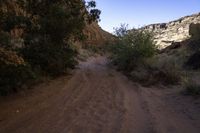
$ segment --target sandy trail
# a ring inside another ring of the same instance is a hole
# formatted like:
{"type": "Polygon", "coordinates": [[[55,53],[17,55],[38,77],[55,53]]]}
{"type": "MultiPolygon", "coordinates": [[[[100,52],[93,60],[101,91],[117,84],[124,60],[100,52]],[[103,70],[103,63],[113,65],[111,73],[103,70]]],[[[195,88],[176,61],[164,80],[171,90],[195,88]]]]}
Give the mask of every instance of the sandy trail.
{"type": "Polygon", "coordinates": [[[130,81],[124,76],[108,67],[106,58],[102,57],[95,58],[91,58],[86,62],[82,62],[79,67],[71,78],[64,77],[36,87],[27,94],[20,94],[4,99],[0,102],[0,133],[200,133],[200,104],[199,100],[194,101],[194,100],[188,98],[184,98],[171,91],[171,89],[147,88],[141,87],[137,84],[130,81]]]}

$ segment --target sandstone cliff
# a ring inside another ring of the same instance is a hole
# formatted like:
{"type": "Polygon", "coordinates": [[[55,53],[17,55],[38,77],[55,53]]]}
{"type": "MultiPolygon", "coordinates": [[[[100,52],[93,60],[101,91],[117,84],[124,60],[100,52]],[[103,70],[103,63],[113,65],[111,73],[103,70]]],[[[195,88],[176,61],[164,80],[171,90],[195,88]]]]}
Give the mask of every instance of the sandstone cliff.
{"type": "Polygon", "coordinates": [[[87,38],[85,42],[84,40],[84,45],[103,45],[107,43],[108,42],[112,41],[114,38],[114,36],[112,34],[105,31],[97,24],[99,23],[93,23],[91,24],[86,26],[86,28],[84,30],[84,34],[85,34],[87,38]]]}
{"type": "Polygon", "coordinates": [[[200,23],[200,13],[189,16],[183,17],[177,20],[169,22],[170,23],[163,23],[153,24],[146,26],[140,29],[143,29],[151,31],[155,34],[155,38],[156,44],[160,47],[158,48],[162,49],[170,45],[174,42],[180,42],[188,38],[190,38],[189,31],[190,28],[189,28],[192,23],[196,24],[199,23],[200,23]]]}

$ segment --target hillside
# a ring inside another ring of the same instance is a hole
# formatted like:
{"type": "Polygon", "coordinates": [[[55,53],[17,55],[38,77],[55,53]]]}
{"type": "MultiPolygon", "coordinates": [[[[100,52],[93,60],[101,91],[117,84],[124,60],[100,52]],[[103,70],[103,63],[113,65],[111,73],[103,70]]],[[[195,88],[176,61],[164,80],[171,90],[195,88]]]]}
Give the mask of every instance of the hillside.
{"type": "Polygon", "coordinates": [[[170,23],[163,23],[153,24],[146,26],[141,29],[143,29],[154,32],[156,44],[160,47],[160,49],[164,48],[172,44],[172,42],[180,42],[185,40],[189,38],[190,38],[189,31],[190,24],[195,23],[193,24],[200,23],[200,13],[199,13],[183,17],[177,20],[169,22],[170,23]]]}
{"type": "Polygon", "coordinates": [[[112,41],[114,38],[114,36],[110,33],[103,30],[98,24],[99,23],[93,23],[91,24],[86,26],[85,30],[84,28],[84,33],[86,36],[86,41],[83,42],[85,46],[86,45],[103,45],[108,42],[112,41]]]}

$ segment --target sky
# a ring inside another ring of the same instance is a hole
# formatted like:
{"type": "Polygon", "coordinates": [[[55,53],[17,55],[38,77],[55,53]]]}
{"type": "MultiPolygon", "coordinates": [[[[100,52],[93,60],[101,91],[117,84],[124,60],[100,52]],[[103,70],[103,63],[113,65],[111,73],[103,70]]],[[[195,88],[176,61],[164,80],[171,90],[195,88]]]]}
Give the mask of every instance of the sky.
{"type": "Polygon", "coordinates": [[[125,23],[129,25],[129,28],[137,28],[150,24],[167,22],[178,19],[178,18],[200,12],[200,0],[96,0],[97,4],[97,8],[101,10],[102,11],[100,25],[103,29],[107,31],[112,32],[114,27],[119,27],[121,23],[122,24],[125,23]]]}

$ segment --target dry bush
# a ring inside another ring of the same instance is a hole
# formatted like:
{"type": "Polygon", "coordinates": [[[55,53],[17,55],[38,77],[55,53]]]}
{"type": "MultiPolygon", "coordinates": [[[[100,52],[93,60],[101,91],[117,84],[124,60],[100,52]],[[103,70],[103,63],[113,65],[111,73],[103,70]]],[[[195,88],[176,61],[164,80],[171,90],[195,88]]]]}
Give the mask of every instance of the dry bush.
{"type": "Polygon", "coordinates": [[[140,82],[144,85],[152,85],[157,84],[172,85],[179,84],[182,78],[182,71],[179,65],[177,65],[174,59],[169,57],[165,55],[161,56],[159,54],[159,57],[155,57],[145,60],[143,64],[140,64],[140,67],[132,71],[130,75],[132,79],[133,79],[140,82]]]}
{"type": "Polygon", "coordinates": [[[185,89],[184,88],[184,93],[185,95],[200,96],[200,84],[199,84],[190,77],[189,79],[188,75],[186,78],[185,76],[185,79],[183,83],[183,85],[185,89]]]}

